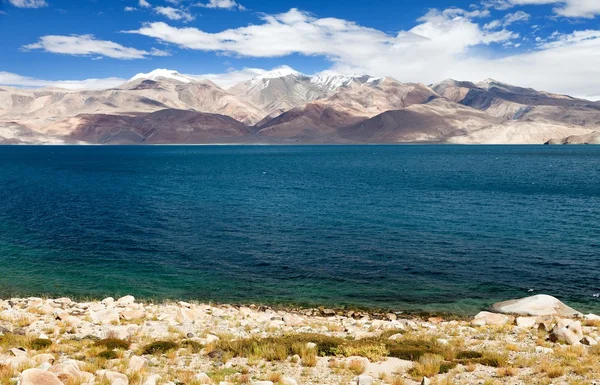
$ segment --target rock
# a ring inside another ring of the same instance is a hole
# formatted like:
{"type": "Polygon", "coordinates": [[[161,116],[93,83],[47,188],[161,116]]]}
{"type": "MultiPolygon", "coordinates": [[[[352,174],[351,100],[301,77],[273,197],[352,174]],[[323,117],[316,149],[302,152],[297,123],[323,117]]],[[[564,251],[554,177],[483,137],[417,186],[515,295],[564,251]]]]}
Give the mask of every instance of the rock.
{"type": "Polygon", "coordinates": [[[592,321],[600,321],[600,316],[593,314],[588,314],[584,316],[584,319],[592,321]]]}
{"type": "Polygon", "coordinates": [[[122,306],[126,306],[131,305],[135,303],[135,298],[133,297],[134,296],[128,295],[120,298],[116,301],[117,305],[122,306]]]}
{"type": "Polygon", "coordinates": [[[25,349],[23,348],[11,348],[10,351],[13,355],[18,357],[19,356],[27,356],[27,353],[25,349]]]}
{"type": "Polygon", "coordinates": [[[401,339],[402,339],[403,335],[402,333],[396,333],[398,334],[394,334],[388,338],[388,340],[395,341],[401,339]]]}
{"type": "Polygon", "coordinates": [[[374,382],[374,378],[370,376],[366,375],[360,375],[355,378],[353,382],[357,384],[355,385],[373,385],[374,382]]]}
{"type": "Polygon", "coordinates": [[[307,344],[306,342],[306,347],[307,349],[311,349],[312,350],[317,348],[317,344],[312,342],[308,342],[307,344]]]}
{"type": "Polygon", "coordinates": [[[421,380],[421,385],[430,385],[431,383],[431,382],[427,377],[423,377],[422,382],[421,380]]]}
{"type": "Polygon", "coordinates": [[[145,317],[145,312],[142,310],[125,310],[120,313],[120,317],[127,321],[131,321],[137,319],[141,319],[145,317]]]}
{"type": "Polygon", "coordinates": [[[111,384],[112,385],[128,385],[129,381],[127,376],[121,373],[113,371],[105,370],[100,370],[95,373],[99,376],[106,378],[111,384]]]}
{"type": "Polygon", "coordinates": [[[321,311],[322,315],[326,316],[327,317],[332,317],[336,315],[336,312],[332,309],[322,309],[321,311]]]}
{"type": "Polygon", "coordinates": [[[594,339],[588,336],[584,336],[582,340],[580,341],[583,345],[592,346],[598,345],[598,342],[594,339]]]}
{"type": "Polygon", "coordinates": [[[29,369],[22,372],[20,376],[20,385],[63,385],[63,384],[56,375],[50,372],[39,369],[29,369]]]}
{"type": "Polygon", "coordinates": [[[282,385],[298,385],[297,381],[296,380],[292,378],[287,376],[283,376],[281,382],[282,385]]]}
{"type": "Polygon", "coordinates": [[[128,373],[133,373],[141,371],[147,364],[148,360],[145,358],[138,356],[132,356],[129,362],[128,369],[128,373]]]}
{"type": "Polygon", "coordinates": [[[517,326],[523,328],[534,328],[538,323],[536,318],[530,317],[517,317],[516,322],[517,326]]]}
{"type": "Polygon", "coordinates": [[[511,322],[514,318],[503,314],[499,314],[484,311],[479,313],[475,316],[474,322],[479,320],[479,322],[472,323],[472,325],[477,326],[483,326],[480,321],[484,321],[484,325],[490,325],[501,326],[511,322]]]}
{"type": "Polygon", "coordinates": [[[32,361],[33,360],[38,364],[46,363],[47,362],[52,363],[50,364],[54,363],[55,359],[54,355],[47,353],[43,354],[39,354],[32,357],[32,361]]]}
{"type": "Polygon", "coordinates": [[[260,381],[256,382],[253,382],[252,385],[273,385],[275,384],[271,381],[260,381]]]}
{"type": "Polygon", "coordinates": [[[114,309],[105,309],[107,310],[90,311],[90,317],[94,323],[105,325],[109,324],[118,323],[120,318],[118,312],[114,309]]]}
{"type": "Polygon", "coordinates": [[[159,375],[153,375],[149,377],[148,377],[144,383],[142,384],[145,385],[157,385],[158,380],[162,377],[159,375]]]}
{"type": "Polygon", "coordinates": [[[501,302],[497,303],[492,306],[493,311],[505,314],[514,314],[528,316],[540,316],[549,315],[563,317],[579,317],[583,315],[574,309],[566,305],[556,298],[548,295],[536,295],[534,296],[501,302]]]}
{"type": "Polygon", "coordinates": [[[34,361],[26,356],[15,356],[17,357],[12,357],[5,360],[4,364],[8,365],[14,368],[32,367],[35,366],[35,361],[34,361]]]}
{"type": "Polygon", "coordinates": [[[438,340],[437,338],[437,343],[441,345],[449,345],[449,341],[446,339],[439,338],[438,340]]]}
{"type": "Polygon", "coordinates": [[[102,304],[106,306],[114,304],[115,301],[113,297],[107,297],[101,301],[101,305],[102,304]]]}
{"type": "Polygon", "coordinates": [[[54,365],[49,369],[50,372],[55,374],[61,381],[66,382],[72,382],[85,383],[89,382],[94,379],[91,373],[84,372],[80,370],[79,362],[74,360],[70,360],[68,361],[54,365]]]}
{"type": "Polygon", "coordinates": [[[583,338],[583,333],[581,324],[579,321],[575,321],[567,320],[563,319],[554,327],[549,337],[552,342],[562,342],[567,344],[572,345],[579,343],[583,338]]]}

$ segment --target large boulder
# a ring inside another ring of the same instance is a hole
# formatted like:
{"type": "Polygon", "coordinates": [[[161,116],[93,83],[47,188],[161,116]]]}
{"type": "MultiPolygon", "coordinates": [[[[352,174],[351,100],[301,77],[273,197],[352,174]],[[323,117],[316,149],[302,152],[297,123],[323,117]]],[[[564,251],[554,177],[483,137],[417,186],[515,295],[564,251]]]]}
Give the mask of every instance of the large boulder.
{"type": "Polygon", "coordinates": [[[487,312],[484,311],[477,314],[474,319],[471,323],[474,326],[480,326],[489,325],[500,326],[508,324],[513,322],[514,318],[503,314],[499,314],[487,312]]]}
{"type": "Polygon", "coordinates": [[[548,295],[536,295],[534,296],[501,302],[497,303],[492,306],[492,311],[505,314],[514,314],[528,316],[546,316],[571,317],[579,317],[583,314],[566,305],[556,298],[548,295]]]}
{"type": "Polygon", "coordinates": [[[578,321],[574,321],[565,319],[559,321],[557,325],[553,329],[549,337],[552,342],[562,342],[571,345],[578,344],[583,338],[582,324],[578,321]]]}
{"type": "Polygon", "coordinates": [[[20,376],[20,385],[63,385],[63,384],[56,375],[50,372],[39,369],[29,369],[22,372],[20,376]]]}

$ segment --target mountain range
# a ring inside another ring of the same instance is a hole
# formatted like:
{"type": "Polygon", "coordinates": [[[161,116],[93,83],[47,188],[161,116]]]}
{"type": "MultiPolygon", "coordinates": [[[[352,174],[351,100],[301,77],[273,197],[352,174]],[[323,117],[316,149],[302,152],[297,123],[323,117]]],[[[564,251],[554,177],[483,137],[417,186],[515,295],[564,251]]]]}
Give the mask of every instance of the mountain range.
{"type": "Polygon", "coordinates": [[[0,86],[0,144],[135,144],[266,143],[433,143],[488,144],[535,144],[600,143],[600,103],[511,85],[490,79],[476,83],[449,79],[436,84],[404,83],[389,77],[378,78],[366,75],[346,76],[330,72],[309,76],[286,67],[263,74],[225,90],[209,80],[184,75],[171,70],[156,70],[146,74],[138,74],[119,87],[104,90],[24,89],[0,86]]]}

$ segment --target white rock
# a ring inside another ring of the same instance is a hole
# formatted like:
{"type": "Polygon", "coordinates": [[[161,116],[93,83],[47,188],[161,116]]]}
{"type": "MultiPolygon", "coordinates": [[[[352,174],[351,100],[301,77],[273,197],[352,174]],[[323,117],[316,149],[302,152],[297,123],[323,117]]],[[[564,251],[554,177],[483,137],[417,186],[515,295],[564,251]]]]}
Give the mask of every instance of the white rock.
{"type": "Polygon", "coordinates": [[[588,314],[583,317],[587,320],[596,321],[600,321],[600,316],[593,314],[588,314]]]}
{"type": "Polygon", "coordinates": [[[271,381],[260,381],[256,382],[253,382],[252,385],[273,385],[275,384],[271,381]]]}
{"type": "Polygon", "coordinates": [[[497,303],[492,306],[492,309],[497,312],[507,314],[515,314],[529,316],[537,316],[550,315],[564,317],[573,317],[582,316],[581,313],[566,305],[556,298],[548,295],[536,295],[530,297],[506,301],[497,303]]]}
{"type": "MultiPolygon", "coordinates": [[[[493,313],[485,311],[482,311],[476,315],[474,321],[480,320],[485,322],[484,325],[491,325],[500,326],[512,322],[513,318],[509,316],[502,314],[493,313]]],[[[479,324],[477,325],[472,322],[472,325],[477,326],[483,326],[479,324]]]]}
{"type": "Polygon", "coordinates": [[[161,376],[156,374],[147,378],[143,385],[157,385],[157,381],[161,378],[161,376]]]}
{"type": "Polygon", "coordinates": [[[20,385],[64,385],[55,374],[39,369],[29,369],[22,372],[20,376],[20,385]]]}
{"type": "Polygon", "coordinates": [[[536,349],[536,353],[539,353],[550,354],[554,352],[553,349],[545,347],[540,346],[536,346],[535,351],[536,349]]]}
{"type": "Polygon", "coordinates": [[[130,359],[128,367],[128,371],[129,373],[133,373],[141,371],[147,364],[148,360],[146,358],[138,356],[132,356],[130,359]]]}
{"type": "Polygon", "coordinates": [[[100,302],[105,306],[114,304],[115,301],[113,297],[108,297],[104,299],[100,302]]]}
{"type": "Polygon", "coordinates": [[[551,333],[549,337],[551,341],[556,342],[563,342],[572,345],[579,343],[583,338],[583,333],[581,323],[577,321],[562,319],[558,323],[554,328],[551,333]]]}
{"type": "Polygon", "coordinates": [[[128,295],[123,297],[122,297],[117,300],[117,305],[122,306],[126,306],[131,305],[135,303],[135,297],[131,296],[132,295],[128,295]]]}
{"type": "Polygon", "coordinates": [[[421,380],[421,385],[430,385],[431,383],[431,382],[427,377],[423,377],[422,382],[421,380]]]}
{"type": "Polygon", "coordinates": [[[283,376],[281,382],[284,385],[298,385],[297,381],[294,378],[286,376],[283,376]]]}
{"type": "Polygon", "coordinates": [[[534,328],[537,324],[538,323],[536,318],[530,317],[517,317],[516,322],[517,326],[523,328],[534,328]]]}
{"type": "Polygon", "coordinates": [[[94,323],[106,325],[109,324],[118,323],[120,319],[119,314],[115,309],[105,309],[107,310],[94,311],[90,311],[90,317],[94,323]]]}
{"type": "Polygon", "coordinates": [[[205,384],[211,384],[212,382],[212,380],[210,378],[206,373],[202,372],[195,375],[195,379],[199,381],[200,383],[205,384]]]}
{"type": "Polygon", "coordinates": [[[127,376],[121,373],[113,371],[107,370],[100,370],[95,373],[100,377],[104,377],[110,381],[111,385],[128,385],[129,381],[127,376]]]}

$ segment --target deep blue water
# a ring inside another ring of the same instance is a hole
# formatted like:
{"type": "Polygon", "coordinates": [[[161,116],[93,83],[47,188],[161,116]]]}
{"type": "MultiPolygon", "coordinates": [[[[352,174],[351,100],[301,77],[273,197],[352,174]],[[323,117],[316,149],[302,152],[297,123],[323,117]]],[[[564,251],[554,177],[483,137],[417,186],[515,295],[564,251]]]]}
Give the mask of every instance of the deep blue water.
{"type": "Polygon", "coordinates": [[[499,300],[528,295],[528,290],[555,295],[584,311],[600,311],[600,300],[592,296],[600,291],[600,147],[482,146],[151,146],[145,147],[0,147],[0,295],[102,296],[127,294],[158,299],[170,298],[239,303],[251,302],[446,311],[471,313],[499,300]]]}

